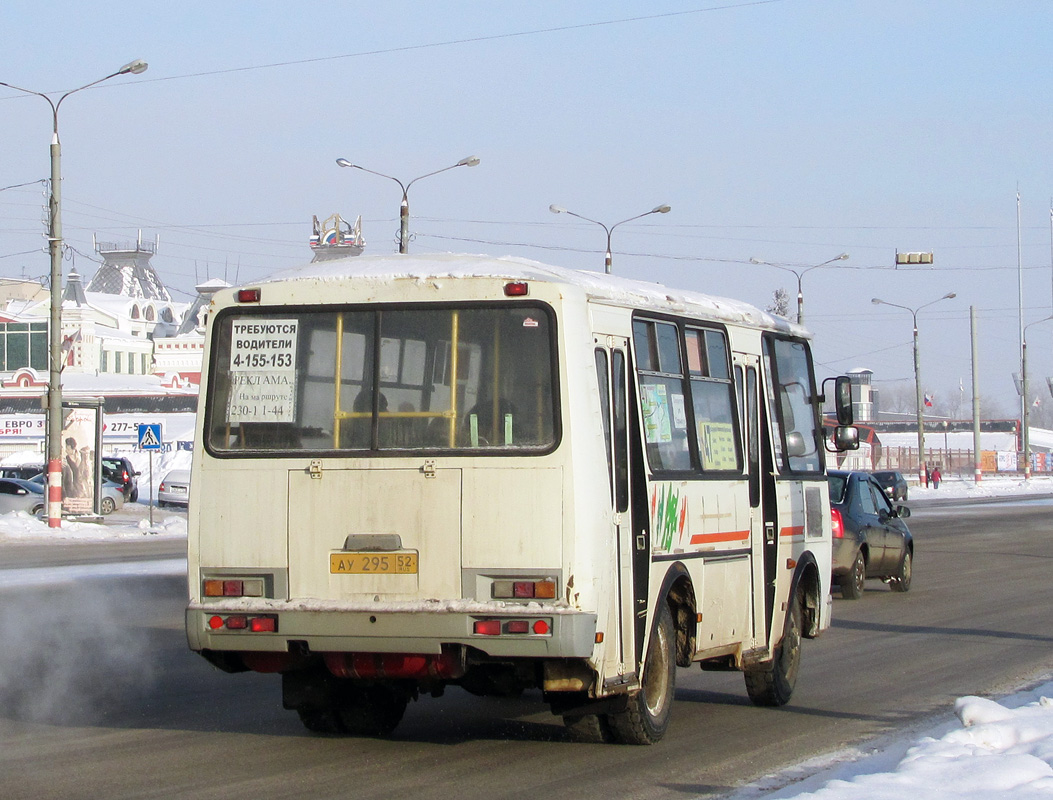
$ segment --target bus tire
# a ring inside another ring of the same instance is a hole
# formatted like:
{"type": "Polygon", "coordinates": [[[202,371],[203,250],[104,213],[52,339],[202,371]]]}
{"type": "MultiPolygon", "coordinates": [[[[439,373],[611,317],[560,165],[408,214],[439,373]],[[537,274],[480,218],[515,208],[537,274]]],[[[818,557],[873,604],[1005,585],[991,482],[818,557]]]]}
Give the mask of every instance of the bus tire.
{"type": "Polygon", "coordinates": [[[802,633],[802,620],[801,599],[798,595],[794,599],[787,618],[783,639],[777,647],[774,658],[758,667],[745,670],[744,674],[747,692],[754,705],[773,707],[785,705],[791,698],[796,682],[800,664],[802,633]]]}
{"type": "Polygon", "coordinates": [[[610,743],[614,741],[614,736],[606,714],[588,714],[580,716],[564,716],[563,719],[568,739],[575,742],[588,743],[610,743]]]}
{"type": "Polygon", "coordinates": [[[676,634],[670,609],[667,603],[661,602],[658,619],[649,644],[644,665],[642,686],[636,693],[629,696],[625,710],[608,714],[608,720],[614,741],[625,744],[649,745],[658,742],[663,736],[668,726],[675,692],[676,669],[675,650],[676,634]]]}
{"type": "Polygon", "coordinates": [[[381,684],[368,686],[348,687],[346,691],[341,692],[336,705],[338,716],[345,732],[353,735],[368,736],[386,736],[393,732],[401,720],[408,705],[408,696],[394,687],[381,684]]]}
{"type": "Polygon", "coordinates": [[[898,592],[906,592],[910,589],[912,577],[912,555],[909,549],[905,551],[903,558],[897,571],[889,580],[890,590],[898,592]]]}
{"type": "Polygon", "coordinates": [[[303,707],[297,709],[298,716],[306,729],[314,733],[326,735],[338,735],[346,733],[335,708],[329,707],[320,708],[316,707],[303,707]]]}

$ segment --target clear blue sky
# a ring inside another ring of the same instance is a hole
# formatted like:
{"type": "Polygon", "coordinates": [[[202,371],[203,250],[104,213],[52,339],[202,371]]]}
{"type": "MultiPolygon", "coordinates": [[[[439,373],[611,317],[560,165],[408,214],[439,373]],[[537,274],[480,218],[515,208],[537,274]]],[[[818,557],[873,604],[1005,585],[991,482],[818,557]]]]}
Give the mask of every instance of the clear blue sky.
{"type": "MultiPolygon", "coordinates": [[[[400,195],[396,183],[334,165],[338,156],[406,180],[477,154],[483,163],[420,181],[410,192],[414,251],[509,253],[579,268],[602,269],[603,229],[547,210],[552,203],[610,224],[668,202],[673,211],[618,228],[613,240],[615,272],[767,305],[776,286],[797,292],[793,274],[749,263],[750,257],[800,268],[849,252],[850,260],[805,275],[806,321],[816,334],[816,357],[828,372],[868,366],[879,383],[913,378],[910,314],[870,303],[872,296],[914,307],[954,290],[959,297],[920,312],[924,390],[946,397],[970,382],[968,308],[979,309],[982,390],[1011,412],[1016,402],[1010,374],[1018,369],[1016,191],[1021,193],[1025,321],[1048,317],[1053,299],[1051,229],[1053,102],[1053,5],[1047,1],[835,0],[482,3],[84,3],[6,0],[0,8],[0,81],[48,92],[79,87],[138,57],[150,62],[149,70],[73,96],[62,107],[64,230],[67,242],[89,257],[93,232],[103,240],[161,236],[154,264],[174,289],[190,292],[197,276],[250,280],[308,259],[311,215],[363,216],[368,253],[392,252],[400,195]],[[933,269],[892,270],[895,250],[934,250],[933,269]]],[[[43,100],[0,88],[0,188],[47,177],[51,114],[43,100]]],[[[0,192],[0,276],[45,275],[40,189],[36,186],[0,192]]],[[[1037,394],[1053,371],[1053,322],[1029,332],[1029,364],[1037,394]]],[[[97,265],[77,255],[76,268],[89,277],[97,265]]]]}

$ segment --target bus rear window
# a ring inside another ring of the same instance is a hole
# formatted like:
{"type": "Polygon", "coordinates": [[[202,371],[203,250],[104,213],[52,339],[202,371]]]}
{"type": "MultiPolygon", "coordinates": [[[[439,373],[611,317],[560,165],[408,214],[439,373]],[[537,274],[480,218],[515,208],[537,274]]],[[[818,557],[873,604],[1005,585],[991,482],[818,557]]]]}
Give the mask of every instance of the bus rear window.
{"type": "Polygon", "coordinates": [[[328,451],[505,450],[544,452],[556,443],[553,322],[546,306],[517,304],[513,307],[452,307],[270,312],[259,314],[231,313],[219,316],[213,326],[213,357],[207,393],[207,442],[211,451],[323,452],[328,451]]]}

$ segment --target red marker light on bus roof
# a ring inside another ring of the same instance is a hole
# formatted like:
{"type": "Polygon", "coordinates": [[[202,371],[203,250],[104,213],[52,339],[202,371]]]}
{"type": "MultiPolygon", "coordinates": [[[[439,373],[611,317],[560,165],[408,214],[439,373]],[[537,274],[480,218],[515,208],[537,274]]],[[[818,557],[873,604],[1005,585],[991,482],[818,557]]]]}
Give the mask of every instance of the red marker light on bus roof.
{"type": "Polygon", "coordinates": [[[242,303],[259,302],[261,298],[261,291],[258,287],[251,289],[239,289],[236,293],[236,298],[237,302],[242,303]]]}
{"type": "Polygon", "coordinates": [[[504,292],[505,296],[511,297],[526,296],[528,293],[528,284],[525,282],[511,282],[504,285],[504,292]]]}

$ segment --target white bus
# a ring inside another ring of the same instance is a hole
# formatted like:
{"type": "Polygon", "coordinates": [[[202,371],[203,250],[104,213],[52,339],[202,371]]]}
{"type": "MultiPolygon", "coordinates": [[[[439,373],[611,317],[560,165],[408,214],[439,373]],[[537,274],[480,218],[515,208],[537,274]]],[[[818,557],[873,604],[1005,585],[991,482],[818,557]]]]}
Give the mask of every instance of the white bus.
{"type": "MultiPolygon", "coordinates": [[[[747,694],[759,705],[786,704],[797,678],[802,637],[813,638],[830,625],[831,535],[820,405],[806,331],[743,303],[519,259],[444,255],[363,257],[307,265],[253,287],[217,292],[210,314],[190,499],[188,636],[190,647],[223,670],[281,673],[284,703],[314,732],[380,735],[393,731],[410,700],[455,685],[475,694],[510,694],[533,688],[577,732],[608,741],[646,744],[660,740],[668,725],[677,667],[744,671],[747,694]]],[[[852,446],[847,379],[837,379],[840,447],[852,446]]]]}

